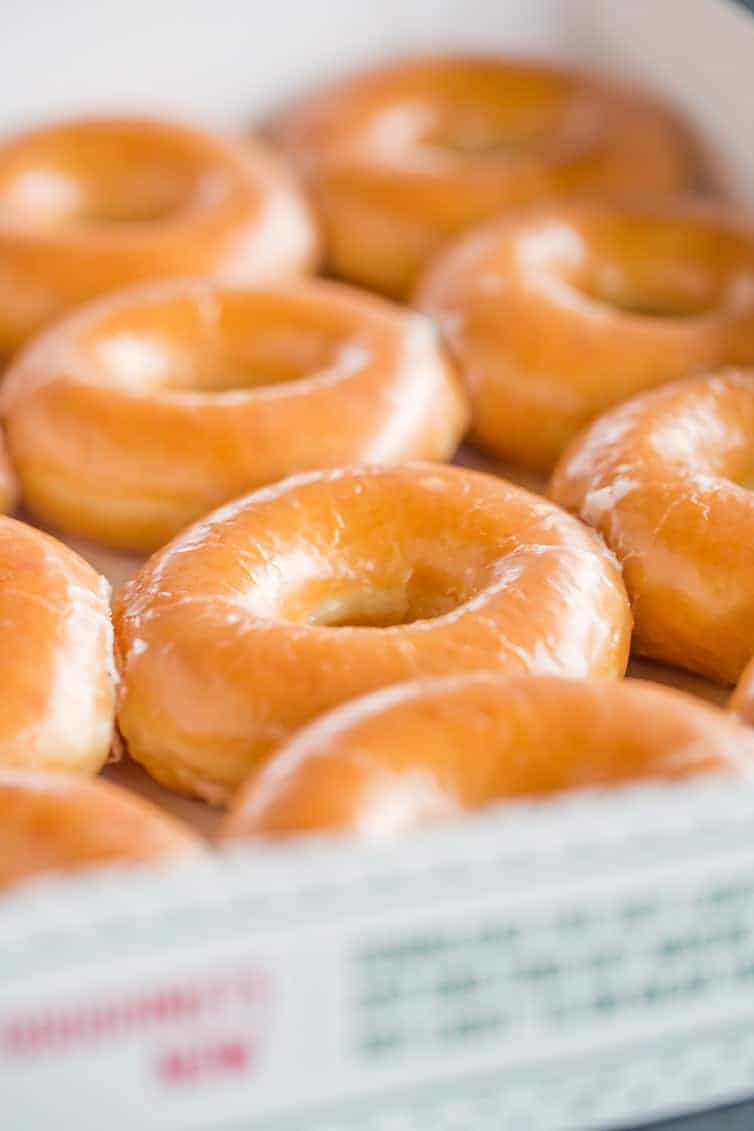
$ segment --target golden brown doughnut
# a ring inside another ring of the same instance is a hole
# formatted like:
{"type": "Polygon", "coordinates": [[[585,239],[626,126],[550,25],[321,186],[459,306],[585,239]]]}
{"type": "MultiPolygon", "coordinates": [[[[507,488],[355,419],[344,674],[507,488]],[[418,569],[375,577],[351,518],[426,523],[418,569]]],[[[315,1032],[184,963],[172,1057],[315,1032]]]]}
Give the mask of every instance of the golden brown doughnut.
{"type": "Polygon", "coordinates": [[[237,284],[275,278],[312,267],[317,257],[317,241],[309,212],[284,167],[260,142],[236,143],[207,132],[164,120],[122,117],[81,119],[61,122],[16,135],[0,144],[0,355],[9,352],[51,318],[91,297],[137,281],[181,275],[211,275],[237,284]]]}
{"type": "Polygon", "coordinates": [[[411,464],[393,469],[361,468],[295,477],[225,506],[159,551],[125,589],[115,610],[116,650],[121,677],[118,724],[132,756],[163,784],[222,803],[255,767],[304,723],[347,699],[404,679],[484,668],[619,676],[625,668],[630,632],[627,599],[616,563],[592,532],[544,500],[495,477],[439,465],[411,464]]]}
{"type": "Polygon", "coordinates": [[[307,181],[323,223],[329,267],[340,276],[397,297],[408,297],[424,264],[442,242],[506,209],[577,192],[675,194],[689,187],[696,171],[692,143],[672,114],[649,98],[623,90],[581,71],[502,56],[447,55],[414,58],[379,66],[309,94],[290,110],[279,127],[278,138],[307,181]]]}
{"type": "Polygon", "coordinates": [[[554,500],[597,529],[620,560],[635,617],[634,645],[640,653],[695,671],[721,682],[735,682],[754,652],[754,577],[751,566],[754,543],[754,495],[751,490],[754,446],[754,371],[730,372],[684,380],[634,398],[597,420],[566,452],[555,471],[549,492],[554,500]]]}
{"type": "Polygon", "coordinates": [[[680,692],[632,679],[613,682],[545,676],[504,676],[484,672],[447,679],[428,680],[391,687],[342,706],[300,731],[240,790],[220,830],[224,838],[274,837],[326,830],[347,830],[363,837],[387,837],[422,824],[508,799],[539,797],[568,790],[615,786],[647,778],[674,780],[705,772],[754,775],[754,736],[723,711],[680,692]]]}
{"type": "Polygon", "coordinates": [[[680,203],[662,206],[566,203],[534,209],[468,234],[437,259],[419,286],[418,305],[437,320],[458,363],[472,399],[473,439],[506,461],[534,470],[549,471],[568,442],[595,416],[644,389],[723,365],[754,363],[754,228],[720,209],[680,203]]]}
{"type": "Polygon", "coordinates": [[[103,763],[110,749],[114,708],[114,674],[108,583],[72,550],[39,531],[13,519],[0,516],[0,767],[95,772],[103,763]]]}
{"type": "Polygon", "coordinates": [[[131,792],[101,780],[91,780],[69,774],[33,773],[0,768],[0,891],[38,874],[53,871],[69,871],[121,861],[138,862],[178,856],[199,850],[200,842],[187,826],[131,792]]]}
{"type": "Polygon", "coordinates": [[[453,454],[468,422],[465,396],[430,322],[423,317],[353,289],[322,281],[296,281],[252,289],[228,288],[205,280],[162,283],[106,297],[64,320],[23,351],[8,373],[2,395],[9,444],[27,505],[48,523],[67,531],[126,548],[151,550],[223,501],[296,472],[355,463],[393,463],[408,458],[445,459],[453,454]]]}

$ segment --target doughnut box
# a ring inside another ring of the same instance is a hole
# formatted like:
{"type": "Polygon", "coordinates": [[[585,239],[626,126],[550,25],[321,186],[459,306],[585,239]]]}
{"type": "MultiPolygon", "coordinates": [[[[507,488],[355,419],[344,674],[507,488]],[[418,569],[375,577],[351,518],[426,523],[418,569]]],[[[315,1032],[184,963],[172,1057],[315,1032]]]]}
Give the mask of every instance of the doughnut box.
{"type": "MultiPolygon", "coordinates": [[[[449,821],[389,843],[355,843],[336,834],[266,845],[239,843],[157,867],[114,865],[66,878],[35,879],[0,899],[0,1131],[100,1131],[410,1131],[625,1131],[642,1128],[720,1131],[754,1127],[754,780],[704,779],[583,792],[537,804],[518,802],[449,821]]],[[[163,113],[211,125],[243,127],[322,79],[377,59],[429,49],[508,51],[584,64],[643,86],[688,113],[712,154],[729,198],[754,207],[754,16],[734,0],[463,0],[383,0],[380,5],[331,0],[325,8],[299,0],[266,4],[236,0],[53,6],[9,0],[0,33],[3,84],[0,129],[86,111],[163,113]]],[[[203,834],[215,833],[219,811],[169,791],[126,758],[106,767],[104,777],[156,803],[203,834]]],[[[647,660],[632,660],[629,672],[722,703],[726,689],[647,660]]],[[[119,590],[141,564],[140,557],[65,538],[119,590]]],[[[458,462],[495,472],[492,460],[463,448],[458,462]]],[[[518,477],[525,485],[542,488],[537,474],[518,477]]],[[[441,380],[427,400],[450,395],[441,380]]]]}

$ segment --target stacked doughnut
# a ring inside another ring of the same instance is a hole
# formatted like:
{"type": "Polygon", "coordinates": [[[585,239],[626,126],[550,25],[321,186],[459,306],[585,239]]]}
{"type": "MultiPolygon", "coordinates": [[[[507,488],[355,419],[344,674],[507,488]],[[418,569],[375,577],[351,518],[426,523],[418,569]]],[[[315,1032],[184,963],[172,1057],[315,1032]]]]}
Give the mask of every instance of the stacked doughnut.
{"type": "Polygon", "coordinates": [[[162,119],[96,118],[51,124],[0,143],[0,353],[7,361],[1,387],[0,512],[20,505],[30,522],[0,518],[0,888],[45,871],[189,855],[203,847],[188,825],[97,772],[124,749],[160,787],[228,808],[220,838],[265,838],[328,830],[379,838],[502,801],[707,773],[748,775],[754,758],[754,628],[754,592],[747,568],[754,541],[754,318],[754,226],[725,202],[688,127],[658,101],[574,69],[500,57],[432,56],[388,64],[334,83],[290,107],[268,130],[270,141],[227,137],[162,119]],[[677,691],[623,677],[633,651],[739,687],[729,713],[677,691]],[[147,559],[109,607],[109,585],[65,540],[96,560],[96,544],[147,559]],[[465,434],[511,476],[551,476],[548,499],[515,485],[496,463],[481,471],[449,466],[465,434]]]}

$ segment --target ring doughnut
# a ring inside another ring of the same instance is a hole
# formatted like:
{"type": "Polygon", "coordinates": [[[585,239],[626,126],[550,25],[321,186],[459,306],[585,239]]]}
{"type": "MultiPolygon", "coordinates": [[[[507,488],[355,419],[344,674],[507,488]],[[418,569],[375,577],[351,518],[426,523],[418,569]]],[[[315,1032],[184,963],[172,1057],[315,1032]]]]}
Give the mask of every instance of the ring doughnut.
{"type": "Polygon", "coordinates": [[[443,460],[453,455],[468,422],[465,397],[431,323],[423,317],[341,285],[312,280],[248,289],[229,288],[209,281],[180,281],[138,288],[99,300],[50,329],[22,352],[7,374],[2,393],[9,446],[28,508],[57,528],[128,549],[155,549],[189,523],[226,500],[296,472],[362,462],[389,463],[414,458],[443,460]]]}
{"type": "Polygon", "coordinates": [[[547,502],[499,479],[453,467],[417,463],[395,468],[354,468],[295,477],[227,505],[158,552],[123,591],[115,610],[116,652],[121,676],[118,724],[131,755],[162,783],[220,804],[274,748],[310,719],[346,700],[388,684],[412,678],[484,668],[619,676],[625,671],[631,620],[618,566],[592,532],[547,502]]]}
{"type": "Polygon", "coordinates": [[[39,531],[13,519],[0,516],[0,760],[0,766],[31,770],[45,769],[96,772],[105,761],[111,745],[114,704],[112,640],[108,583],[72,550],[39,531]]]}
{"type": "Polygon", "coordinates": [[[701,772],[754,773],[754,736],[725,712],[682,693],[632,679],[610,683],[550,676],[505,676],[482,672],[448,679],[427,680],[390,687],[340,707],[299,732],[239,792],[221,827],[222,838],[275,837],[325,830],[344,830],[369,838],[389,837],[438,818],[447,818],[503,800],[539,797],[567,790],[614,786],[642,779],[681,779],[701,772]]]}
{"type": "Polygon", "coordinates": [[[754,495],[749,488],[754,467],[754,371],[725,371],[714,375],[687,379],[634,398],[599,419],[567,451],[556,468],[550,488],[550,497],[597,529],[620,560],[635,619],[634,646],[640,653],[702,674],[720,682],[735,683],[754,651],[754,586],[751,567],[754,538],[754,495]]]}
{"type": "Polygon", "coordinates": [[[754,362],[754,231],[719,209],[690,204],[647,206],[594,203],[566,203],[534,209],[468,234],[435,261],[420,284],[417,305],[436,319],[459,365],[472,401],[473,440],[502,459],[536,471],[549,471],[568,442],[595,416],[644,389],[720,366],[754,362]]]}
{"type": "Polygon", "coordinates": [[[377,67],[309,94],[281,120],[277,138],[304,176],[322,220],[330,270],[342,277],[396,297],[408,297],[423,265],[442,242],[504,210],[552,197],[584,192],[606,195],[634,191],[672,196],[689,187],[697,170],[693,144],[673,115],[649,98],[626,92],[580,71],[503,57],[451,55],[415,58],[377,67]]]}
{"type": "Polygon", "coordinates": [[[150,861],[199,851],[200,841],[188,827],[131,792],[99,779],[93,780],[63,773],[33,773],[0,768],[0,892],[37,874],[53,871],[68,871],[119,861],[150,861]]]}
{"type": "Polygon", "coordinates": [[[317,257],[317,240],[308,208],[277,158],[259,142],[235,143],[206,132],[165,120],[121,117],[68,120],[14,136],[0,144],[0,354],[9,353],[47,321],[90,297],[139,281],[181,275],[212,275],[239,284],[275,278],[312,267],[317,257]]]}

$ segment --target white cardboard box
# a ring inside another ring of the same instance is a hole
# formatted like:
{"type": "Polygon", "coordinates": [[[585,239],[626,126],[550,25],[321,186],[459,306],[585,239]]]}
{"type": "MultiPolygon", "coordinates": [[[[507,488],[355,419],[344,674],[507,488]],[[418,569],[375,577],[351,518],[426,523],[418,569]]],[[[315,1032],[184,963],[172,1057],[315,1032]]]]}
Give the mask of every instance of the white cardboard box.
{"type": "MultiPolygon", "coordinates": [[[[623,1127],[754,1095],[754,787],[706,782],[500,810],[378,850],[325,841],[287,849],[239,850],[201,864],[153,873],[111,871],[68,882],[39,882],[0,903],[0,1130],[169,1129],[184,1131],[534,1131],[623,1127]]],[[[233,124],[265,111],[304,83],[379,54],[430,46],[520,49],[571,57],[632,77],[669,94],[714,141],[742,197],[754,201],[754,19],[726,0],[409,0],[247,3],[236,0],[58,4],[5,0],[0,25],[1,127],[68,112],[106,108],[163,110],[233,124]]],[[[754,1127],[754,1109],[740,1108],[738,1127],[754,1127]]]]}

